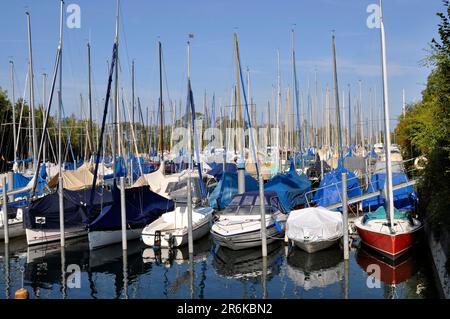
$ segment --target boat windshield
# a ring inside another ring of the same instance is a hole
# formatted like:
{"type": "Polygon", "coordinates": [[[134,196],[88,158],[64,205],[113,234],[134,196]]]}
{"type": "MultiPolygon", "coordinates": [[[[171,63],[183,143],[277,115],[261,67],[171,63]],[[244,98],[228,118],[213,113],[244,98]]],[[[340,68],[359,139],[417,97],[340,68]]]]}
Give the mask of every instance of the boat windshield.
{"type": "MultiPolygon", "coordinates": [[[[228,215],[260,215],[260,199],[259,195],[236,195],[232,200],[225,210],[222,211],[221,214],[228,215]]],[[[271,205],[265,197],[265,203],[266,213],[275,213],[278,209],[278,207],[271,205]]]]}

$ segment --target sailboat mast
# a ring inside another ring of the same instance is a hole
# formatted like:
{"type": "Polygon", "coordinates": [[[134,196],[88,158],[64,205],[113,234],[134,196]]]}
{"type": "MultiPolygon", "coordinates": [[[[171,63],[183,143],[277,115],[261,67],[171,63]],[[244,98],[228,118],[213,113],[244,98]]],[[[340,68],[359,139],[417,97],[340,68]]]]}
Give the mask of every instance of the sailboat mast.
{"type": "Polygon", "coordinates": [[[386,209],[391,227],[391,231],[393,231],[394,207],[393,198],[391,161],[390,144],[391,146],[390,134],[389,111],[388,86],[387,66],[386,59],[385,32],[382,11],[382,0],[380,0],[380,27],[381,39],[382,61],[383,92],[384,119],[385,139],[386,175],[386,201],[387,207],[386,209]]]}
{"type": "Polygon", "coordinates": [[[336,116],[336,122],[338,134],[338,153],[341,160],[343,160],[342,140],[341,123],[340,119],[339,100],[338,82],[337,75],[336,51],[335,44],[335,34],[333,30],[332,36],[332,40],[333,60],[333,64],[334,86],[334,100],[336,116]]]}
{"type": "MultiPolygon", "coordinates": [[[[42,91],[43,89],[42,96],[42,117],[44,121],[45,115],[46,96],[46,88],[47,74],[45,73],[42,74],[43,80],[43,84],[42,91]]],[[[46,142],[44,139],[43,150],[43,162],[45,165],[46,159],[46,142]]],[[[47,133],[44,130],[42,133],[43,135],[47,133]]]]}
{"type": "Polygon", "coordinates": [[[241,157],[244,162],[245,159],[244,152],[243,137],[244,133],[237,130],[243,130],[242,115],[242,108],[240,92],[241,90],[240,86],[239,73],[238,49],[238,44],[237,35],[238,34],[234,33],[235,58],[236,70],[236,83],[237,87],[236,88],[237,110],[237,114],[238,126],[236,131],[237,133],[237,141],[238,147],[241,157]]]}
{"type": "Polygon", "coordinates": [[[158,42],[159,52],[159,90],[160,95],[159,98],[159,123],[159,143],[158,147],[160,152],[161,160],[162,163],[164,159],[163,153],[164,149],[163,140],[163,133],[164,133],[163,129],[164,121],[163,116],[163,112],[162,81],[162,45],[160,41],[158,42]]]}
{"type": "Polygon", "coordinates": [[[10,74],[12,89],[12,111],[13,131],[13,154],[14,162],[15,164],[17,160],[16,147],[15,149],[17,138],[16,127],[15,106],[16,101],[15,100],[15,88],[14,67],[14,61],[10,60],[10,74]]]}
{"type": "Polygon", "coordinates": [[[26,11],[27,21],[28,38],[29,58],[29,74],[30,88],[29,86],[30,92],[30,105],[32,132],[32,144],[33,166],[33,170],[35,170],[38,164],[37,162],[36,145],[37,145],[36,138],[35,116],[34,113],[34,85],[33,62],[32,48],[31,35],[31,26],[30,13],[26,11]]]}
{"type": "MultiPolygon", "coordinates": [[[[93,141],[93,136],[92,107],[92,92],[91,71],[91,51],[90,42],[87,43],[88,55],[88,97],[89,117],[88,132],[90,140],[93,141]]],[[[90,153],[92,153],[92,149],[91,148],[90,153]]],[[[89,154],[90,158],[91,154],[89,154]]]]}
{"type": "Polygon", "coordinates": [[[277,97],[276,118],[276,149],[277,153],[276,157],[277,161],[277,173],[279,172],[281,167],[280,148],[280,121],[281,103],[282,99],[281,90],[280,64],[280,58],[279,49],[277,49],[277,97]]]}
{"type": "Polygon", "coordinates": [[[120,152],[120,145],[119,128],[118,129],[119,124],[118,122],[119,102],[118,76],[119,54],[119,4],[120,0],[117,0],[116,24],[115,37],[116,52],[115,75],[115,94],[113,118],[113,123],[112,146],[113,168],[114,175],[113,173],[114,179],[114,185],[116,185],[117,172],[116,157],[116,137],[118,138],[117,140],[119,148],[119,154],[120,152]]]}
{"type": "MultiPolygon", "coordinates": [[[[63,163],[62,154],[62,106],[63,108],[62,101],[62,46],[62,32],[63,28],[62,26],[62,22],[60,22],[59,46],[60,50],[59,69],[59,81],[58,100],[59,104],[58,111],[58,159],[59,173],[59,177],[62,177],[62,167],[63,163]]],[[[64,2],[61,0],[61,16],[62,14],[63,6],[64,2]]]]}
{"type": "Polygon", "coordinates": [[[352,116],[351,109],[351,87],[349,83],[348,86],[348,143],[350,148],[352,144],[352,125],[351,120],[352,116]]]}

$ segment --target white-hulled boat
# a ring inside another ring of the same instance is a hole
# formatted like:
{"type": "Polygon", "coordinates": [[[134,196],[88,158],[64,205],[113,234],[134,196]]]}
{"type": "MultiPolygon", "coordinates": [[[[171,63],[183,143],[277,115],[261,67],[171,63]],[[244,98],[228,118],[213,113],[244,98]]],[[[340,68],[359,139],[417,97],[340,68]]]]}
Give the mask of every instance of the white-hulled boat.
{"type": "MultiPolygon", "coordinates": [[[[235,195],[230,203],[225,210],[221,211],[219,218],[214,224],[211,229],[211,233],[214,239],[220,246],[224,246],[234,250],[244,249],[261,245],[261,223],[260,200],[258,191],[254,191],[241,194],[235,195]]],[[[283,236],[287,214],[276,193],[272,191],[264,191],[266,207],[265,210],[267,242],[268,244],[283,236]]]]}
{"type": "Polygon", "coordinates": [[[343,221],[342,214],[339,212],[329,210],[322,207],[311,207],[303,209],[291,211],[286,223],[286,235],[289,240],[293,241],[295,245],[309,253],[313,253],[327,248],[335,244],[343,235],[343,221]]]}
{"type": "MultiPolygon", "coordinates": [[[[8,218],[8,230],[9,238],[13,238],[20,237],[25,235],[25,230],[23,226],[23,208],[21,207],[17,207],[16,213],[15,217],[11,218],[8,218]]],[[[0,210],[0,240],[4,240],[4,227],[5,223],[4,219],[3,212],[4,211],[0,210]]]]}
{"type": "MultiPolygon", "coordinates": [[[[187,206],[183,207],[176,207],[175,210],[165,213],[155,221],[145,227],[142,232],[142,239],[145,244],[149,246],[157,246],[165,248],[185,246],[188,242],[188,213],[187,206]]],[[[206,235],[210,231],[212,218],[214,210],[209,207],[192,208],[192,216],[193,238],[194,241],[199,239],[206,235]]]]}

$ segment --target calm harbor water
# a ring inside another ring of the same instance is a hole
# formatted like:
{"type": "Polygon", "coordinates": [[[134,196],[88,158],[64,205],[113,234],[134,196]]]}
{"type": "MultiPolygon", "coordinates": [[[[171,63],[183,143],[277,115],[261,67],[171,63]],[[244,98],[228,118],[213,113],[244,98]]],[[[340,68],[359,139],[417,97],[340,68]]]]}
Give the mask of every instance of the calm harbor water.
{"type": "Polygon", "coordinates": [[[23,240],[10,243],[7,259],[4,247],[0,244],[0,298],[14,298],[14,292],[24,284],[32,299],[89,298],[206,298],[311,298],[439,298],[430,259],[424,247],[417,249],[395,265],[391,265],[365,248],[352,247],[350,261],[344,262],[341,251],[338,247],[313,254],[308,254],[279,242],[268,246],[268,256],[264,264],[259,248],[242,251],[233,251],[215,246],[210,237],[206,237],[200,241],[194,243],[195,249],[192,268],[187,249],[153,251],[138,241],[129,242],[127,254],[124,258],[120,244],[89,252],[87,239],[69,242],[63,253],[58,244],[27,248],[23,240]],[[66,280],[62,280],[62,268],[71,271],[79,269],[81,275],[66,275],[66,280]],[[380,271],[380,284],[367,274],[375,269],[380,271]]]}

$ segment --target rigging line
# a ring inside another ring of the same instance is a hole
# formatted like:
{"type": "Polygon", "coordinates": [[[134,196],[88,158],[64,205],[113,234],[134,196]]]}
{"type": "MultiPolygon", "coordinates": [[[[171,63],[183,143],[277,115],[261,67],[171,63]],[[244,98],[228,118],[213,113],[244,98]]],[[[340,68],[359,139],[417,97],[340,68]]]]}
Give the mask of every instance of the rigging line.
{"type": "Polygon", "coordinates": [[[15,148],[15,152],[17,152],[19,142],[20,138],[21,126],[24,108],[25,106],[25,99],[28,87],[28,80],[29,72],[27,71],[25,80],[25,84],[23,96],[20,105],[21,103],[21,109],[20,113],[18,131],[17,138],[15,148]]]}
{"type": "MultiPolygon", "coordinates": [[[[73,150],[71,140],[71,132],[69,129],[67,117],[66,118],[64,106],[61,100],[61,107],[63,118],[66,128],[66,132],[68,136],[68,146],[67,146],[70,150],[72,157],[73,160],[76,161],[73,150]]],[[[75,116],[74,119],[76,120],[75,116]]],[[[67,157],[67,152],[66,155],[67,157]]]]}
{"type": "Polygon", "coordinates": [[[164,75],[166,87],[166,91],[168,99],[169,105],[171,101],[169,89],[167,76],[165,63],[164,56],[164,50],[161,50],[162,64],[164,75]]]}
{"type": "MultiPolygon", "coordinates": [[[[125,46],[125,52],[127,57],[128,71],[129,74],[128,74],[131,78],[131,71],[130,60],[128,52],[127,40],[126,35],[125,29],[124,16],[123,11],[121,7],[121,5],[119,2],[119,9],[121,18],[119,24],[120,22],[122,27],[121,29],[125,46]]],[[[120,67],[120,64],[119,65],[120,67]]]]}

